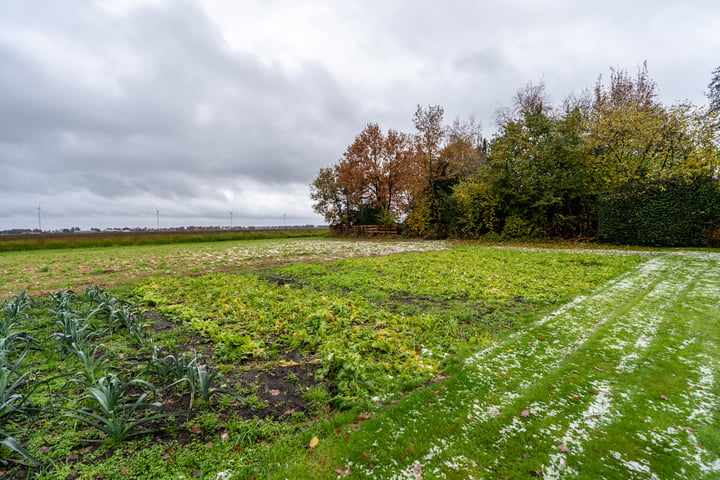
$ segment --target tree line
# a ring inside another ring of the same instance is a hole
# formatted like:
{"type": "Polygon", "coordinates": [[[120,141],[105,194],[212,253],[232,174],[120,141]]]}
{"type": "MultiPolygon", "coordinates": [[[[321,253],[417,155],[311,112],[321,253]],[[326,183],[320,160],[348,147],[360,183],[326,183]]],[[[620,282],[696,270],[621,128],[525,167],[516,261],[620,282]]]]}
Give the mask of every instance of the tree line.
{"type": "Polygon", "coordinates": [[[498,112],[498,131],[491,139],[484,138],[478,124],[471,118],[445,125],[442,106],[418,106],[413,118],[414,132],[385,131],[376,123],[368,123],[334,165],[322,169],[309,187],[315,210],[333,225],[351,225],[402,223],[406,233],[437,237],[453,236],[474,238],[485,235],[509,237],[594,238],[611,242],[662,245],[696,245],[720,239],[720,67],[713,71],[708,93],[709,105],[701,107],[685,103],[666,106],[658,99],[656,86],[644,64],[633,77],[624,70],[612,70],[607,81],[600,77],[592,90],[566,97],[559,105],[552,104],[543,84],[529,84],[516,92],[511,106],[498,112]],[[668,234],[647,235],[670,228],[668,234]]]}

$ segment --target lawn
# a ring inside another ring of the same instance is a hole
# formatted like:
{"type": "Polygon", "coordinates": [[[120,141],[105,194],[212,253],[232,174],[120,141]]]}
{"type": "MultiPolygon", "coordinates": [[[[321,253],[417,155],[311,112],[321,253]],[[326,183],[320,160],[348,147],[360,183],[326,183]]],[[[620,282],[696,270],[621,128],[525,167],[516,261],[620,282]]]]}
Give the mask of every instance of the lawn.
{"type": "Polygon", "coordinates": [[[717,410],[718,386],[720,255],[710,252],[611,252],[479,247],[441,242],[353,242],[322,240],[286,240],[98,249],[68,252],[33,252],[0,255],[0,269],[16,273],[27,267],[28,283],[10,274],[7,290],[25,285],[34,292],[71,287],[75,290],[34,297],[32,308],[10,317],[19,300],[4,301],[5,336],[15,338],[2,358],[7,378],[5,399],[14,399],[3,412],[3,430],[19,443],[1,448],[7,475],[46,478],[414,478],[717,478],[720,473],[720,433],[717,410]],[[119,399],[114,413],[98,396],[114,389],[119,399]],[[77,270],[113,266],[108,273],[77,277],[77,270]],[[40,264],[55,272],[44,284],[40,264]],[[121,265],[147,263],[147,270],[121,265]],[[95,282],[107,289],[85,288],[95,282]]]}

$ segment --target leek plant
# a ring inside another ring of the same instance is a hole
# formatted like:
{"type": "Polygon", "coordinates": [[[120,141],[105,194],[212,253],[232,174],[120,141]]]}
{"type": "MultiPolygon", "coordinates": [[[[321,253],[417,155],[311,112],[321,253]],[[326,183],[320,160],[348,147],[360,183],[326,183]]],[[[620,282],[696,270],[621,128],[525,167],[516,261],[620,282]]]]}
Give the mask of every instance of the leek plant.
{"type": "Polygon", "coordinates": [[[83,382],[87,394],[80,400],[91,400],[93,405],[77,409],[71,409],[66,415],[96,429],[105,434],[108,439],[115,443],[120,443],[133,436],[151,432],[153,430],[139,430],[139,427],[164,418],[180,414],[186,412],[158,413],[147,413],[162,408],[162,403],[150,400],[155,397],[155,387],[148,382],[138,379],[125,381],[112,374],[101,378],[94,382],[83,382]],[[139,396],[132,397],[129,391],[131,387],[145,389],[139,396]]]}

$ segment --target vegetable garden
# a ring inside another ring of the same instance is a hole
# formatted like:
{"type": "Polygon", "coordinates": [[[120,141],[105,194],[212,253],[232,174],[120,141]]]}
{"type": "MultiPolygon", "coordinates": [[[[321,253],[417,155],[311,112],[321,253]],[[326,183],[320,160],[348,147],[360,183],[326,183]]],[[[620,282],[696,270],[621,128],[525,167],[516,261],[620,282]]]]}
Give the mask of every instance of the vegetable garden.
{"type": "MultiPolygon", "coordinates": [[[[714,253],[642,253],[482,247],[436,242],[337,242],[316,240],[233,243],[214,247],[202,244],[169,250],[157,246],[107,249],[104,256],[116,262],[130,255],[147,263],[161,251],[163,268],[114,279],[112,289],[62,284],[76,279],[71,275],[52,278],[59,289],[48,295],[12,295],[3,300],[0,327],[0,386],[3,474],[12,477],[53,478],[533,478],[714,478],[720,471],[720,430],[718,426],[718,255],[714,253]],[[209,262],[186,262],[192,252],[209,262]],[[184,260],[173,259],[170,251],[184,254],[184,260]]],[[[64,257],[62,252],[28,252],[24,258],[29,270],[64,257]]],[[[21,257],[14,253],[0,256],[0,267],[7,269],[21,257]]],[[[88,250],[84,262],[100,261],[101,250],[88,250]]],[[[79,262],[65,271],[87,268],[79,262]]]]}

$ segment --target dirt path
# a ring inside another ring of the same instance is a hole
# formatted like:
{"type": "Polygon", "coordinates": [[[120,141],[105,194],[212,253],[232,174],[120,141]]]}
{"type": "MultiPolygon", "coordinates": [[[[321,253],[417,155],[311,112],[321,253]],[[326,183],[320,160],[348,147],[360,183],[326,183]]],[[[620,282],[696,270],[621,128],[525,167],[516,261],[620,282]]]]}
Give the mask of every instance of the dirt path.
{"type": "Polygon", "coordinates": [[[687,253],[656,256],[586,297],[580,297],[503,342],[492,345],[469,358],[461,378],[452,379],[432,403],[421,404],[404,415],[382,420],[375,443],[356,447],[365,455],[407,447],[412,454],[404,458],[375,458],[371,468],[349,459],[354,478],[413,479],[458,478],[559,478],[720,479],[719,377],[720,365],[720,253],[687,253]]]}

